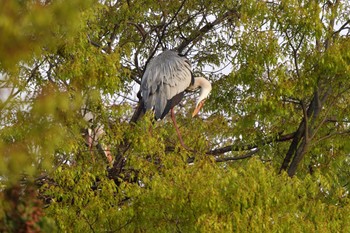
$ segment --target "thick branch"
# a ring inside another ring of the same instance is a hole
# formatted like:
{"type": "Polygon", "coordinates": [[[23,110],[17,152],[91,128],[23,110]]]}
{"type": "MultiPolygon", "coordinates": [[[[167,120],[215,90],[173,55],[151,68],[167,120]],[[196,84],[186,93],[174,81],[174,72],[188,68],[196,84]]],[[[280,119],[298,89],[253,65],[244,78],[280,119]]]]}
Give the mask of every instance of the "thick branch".
{"type": "MultiPolygon", "coordinates": [[[[305,118],[303,118],[299,125],[299,126],[293,137],[293,140],[287,152],[284,160],[281,166],[280,171],[280,172],[283,170],[287,170],[287,169],[292,158],[297,149],[299,144],[301,140],[304,135],[306,126],[305,118]]],[[[314,96],[307,110],[306,114],[307,118],[308,118],[313,114],[315,105],[316,97],[317,96],[314,96]]]]}
{"type": "Polygon", "coordinates": [[[296,170],[300,162],[304,156],[304,155],[307,151],[309,146],[308,140],[304,137],[302,142],[296,150],[295,155],[289,167],[287,172],[290,177],[294,176],[296,172],[296,170]]]}
{"type": "Polygon", "coordinates": [[[253,150],[244,155],[240,156],[233,157],[229,157],[219,158],[215,159],[216,162],[225,162],[230,161],[241,160],[252,157],[255,154],[260,150],[258,149],[254,149],[256,150],[253,150]]]}
{"type": "Polygon", "coordinates": [[[290,133],[292,134],[282,135],[283,136],[280,135],[273,137],[268,138],[264,140],[250,144],[237,146],[238,145],[233,145],[227,146],[209,151],[205,153],[208,155],[218,155],[233,151],[251,150],[254,149],[258,148],[259,146],[263,146],[269,144],[273,142],[282,142],[287,141],[293,139],[295,133],[290,133]]]}
{"type": "Polygon", "coordinates": [[[144,115],[144,104],[142,100],[142,98],[140,98],[139,101],[139,103],[133,114],[133,115],[130,120],[129,123],[131,123],[135,124],[138,120],[139,119],[144,115]]]}
{"type": "MultiPolygon", "coordinates": [[[[305,115],[305,110],[304,113],[304,117],[302,122],[303,124],[303,129],[301,132],[301,136],[299,139],[298,144],[293,148],[292,155],[294,154],[294,156],[292,161],[288,169],[288,175],[292,177],[293,176],[295,175],[296,171],[297,168],[302,159],[307,152],[310,145],[310,140],[314,137],[318,129],[316,127],[316,132],[315,132],[314,128],[319,117],[321,109],[322,109],[322,103],[320,99],[319,88],[314,92],[314,94],[313,101],[311,102],[308,110],[305,115]],[[308,118],[310,118],[309,114],[309,110],[311,111],[310,109],[312,109],[312,114],[311,122],[310,127],[308,123],[308,118]],[[303,139],[302,141],[301,143],[301,139],[303,139]]],[[[319,126],[320,127],[322,126],[327,118],[327,113],[326,116],[319,126]]]]}

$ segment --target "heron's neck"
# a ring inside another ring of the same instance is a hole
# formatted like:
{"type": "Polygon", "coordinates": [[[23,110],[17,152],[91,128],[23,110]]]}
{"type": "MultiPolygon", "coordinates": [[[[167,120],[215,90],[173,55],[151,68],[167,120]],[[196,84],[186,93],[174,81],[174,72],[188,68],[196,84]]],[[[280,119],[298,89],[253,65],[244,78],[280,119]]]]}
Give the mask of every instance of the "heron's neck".
{"type": "Polygon", "coordinates": [[[198,103],[204,99],[206,99],[211,91],[212,89],[211,83],[206,79],[203,77],[195,77],[194,80],[194,84],[189,87],[190,90],[194,90],[198,88],[200,88],[200,94],[197,101],[198,103]]]}

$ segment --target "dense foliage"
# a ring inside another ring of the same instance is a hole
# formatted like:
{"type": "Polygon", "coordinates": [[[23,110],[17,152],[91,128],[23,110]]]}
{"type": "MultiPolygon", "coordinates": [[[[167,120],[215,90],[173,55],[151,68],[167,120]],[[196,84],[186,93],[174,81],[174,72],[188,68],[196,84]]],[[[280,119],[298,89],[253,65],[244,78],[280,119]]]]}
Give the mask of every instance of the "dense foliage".
{"type": "Polygon", "coordinates": [[[350,123],[348,103],[350,99],[350,3],[344,0],[324,1],[311,0],[307,1],[288,0],[284,1],[188,0],[179,1],[131,0],[103,1],[86,0],[26,1],[8,0],[0,3],[0,232],[120,232],[349,232],[350,123]],[[194,105],[195,94],[189,94],[176,109],[176,116],[185,143],[190,149],[181,147],[170,119],[153,123],[152,113],[148,113],[137,122],[133,122],[139,101],[137,93],[143,72],[149,60],[165,49],[175,49],[193,61],[194,74],[206,76],[213,83],[213,91],[199,117],[191,119],[190,115],[194,105]],[[105,134],[96,148],[89,149],[82,133],[97,126],[104,126],[105,134]],[[109,145],[114,160],[108,163],[101,145],[109,145]],[[94,115],[92,123],[84,120],[86,110],[94,115]]]}

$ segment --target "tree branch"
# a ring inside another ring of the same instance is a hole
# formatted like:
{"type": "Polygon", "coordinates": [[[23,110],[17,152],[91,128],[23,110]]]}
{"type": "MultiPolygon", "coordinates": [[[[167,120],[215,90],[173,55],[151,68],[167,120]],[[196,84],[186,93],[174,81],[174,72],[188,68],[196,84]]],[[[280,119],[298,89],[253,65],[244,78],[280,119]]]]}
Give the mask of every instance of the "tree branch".
{"type": "Polygon", "coordinates": [[[167,27],[173,23],[173,22],[176,18],[180,12],[181,10],[184,6],[186,2],[186,0],[183,0],[181,4],[177,10],[174,15],[169,21],[169,22],[163,24],[162,27],[162,31],[160,35],[159,36],[156,30],[156,33],[158,37],[157,43],[154,47],[147,60],[144,66],[146,68],[149,62],[154,56],[154,55],[158,49],[158,48],[161,44],[163,39],[165,36],[167,27]]]}
{"type": "Polygon", "coordinates": [[[280,135],[273,137],[268,138],[264,140],[260,141],[250,144],[238,146],[236,145],[231,145],[216,149],[211,150],[205,153],[208,155],[218,155],[233,151],[251,150],[254,149],[258,148],[259,146],[263,146],[269,144],[273,142],[282,142],[290,140],[294,138],[295,133],[290,133],[292,134],[280,135]]]}
{"type": "Polygon", "coordinates": [[[336,132],[332,133],[328,133],[328,134],[323,136],[313,143],[315,144],[319,143],[321,141],[325,140],[334,136],[341,135],[343,135],[350,134],[350,130],[345,130],[347,131],[336,132]]]}
{"type": "Polygon", "coordinates": [[[88,42],[94,46],[98,48],[101,48],[103,46],[98,43],[92,40],[91,39],[89,35],[87,35],[88,42]]]}
{"type": "MultiPolygon", "coordinates": [[[[287,170],[287,169],[294,154],[297,150],[298,146],[300,142],[303,137],[305,129],[305,119],[304,116],[298,127],[293,137],[293,140],[290,145],[280,169],[280,173],[283,170],[287,170]]],[[[316,94],[314,94],[314,96],[307,110],[306,115],[309,118],[313,113],[315,109],[316,94]]]]}
{"type": "Polygon", "coordinates": [[[347,24],[348,26],[350,23],[350,19],[346,21],[338,30],[333,33],[334,35],[338,35],[341,31],[347,28],[347,24]]]}
{"type": "Polygon", "coordinates": [[[301,101],[301,102],[303,113],[305,124],[304,136],[307,142],[309,139],[309,125],[308,121],[309,121],[307,113],[307,111],[304,101],[301,101]]]}
{"type": "Polygon", "coordinates": [[[195,31],[179,45],[176,49],[180,54],[188,45],[192,43],[193,45],[197,43],[203,36],[217,25],[219,24],[228,18],[234,15],[239,19],[240,17],[237,10],[229,10],[221,16],[217,18],[212,22],[210,22],[205,25],[200,29],[197,31],[195,31]]]}
{"type": "Polygon", "coordinates": [[[244,155],[240,156],[233,157],[229,157],[219,158],[215,159],[215,162],[223,162],[232,161],[241,160],[252,157],[255,154],[259,151],[259,148],[256,149],[251,151],[244,155]]]}
{"type": "Polygon", "coordinates": [[[16,97],[19,93],[23,91],[23,90],[29,83],[33,78],[34,80],[35,75],[39,69],[39,68],[46,60],[45,58],[44,60],[40,62],[30,71],[30,75],[29,76],[26,80],[23,86],[18,87],[14,87],[12,88],[11,92],[5,101],[0,101],[0,110],[4,109],[11,100],[16,97]],[[15,90],[17,88],[16,92],[15,90]]]}

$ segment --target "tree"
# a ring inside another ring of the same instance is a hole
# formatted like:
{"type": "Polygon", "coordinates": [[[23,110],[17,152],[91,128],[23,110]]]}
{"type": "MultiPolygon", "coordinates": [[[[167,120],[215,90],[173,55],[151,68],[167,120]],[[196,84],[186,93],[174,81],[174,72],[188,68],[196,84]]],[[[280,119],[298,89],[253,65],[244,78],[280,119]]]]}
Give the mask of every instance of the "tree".
{"type": "Polygon", "coordinates": [[[1,3],[0,26],[1,111],[0,152],[3,162],[0,166],[2,231],[97,231],[285,231],[291,227],[298,231],[331,231],[349,230],[349,147],[347,141],[349,137],[349,69],[350,65],[349,16],[350,4],[346,1],[208,1],[204,0],[158,1],[115,1],[8,1],[1,3]],[[152,114],[148,113],[137,122],[132,119],[139,113],[137,93],[144,69],[151,58],[163,49],[175,49],[189,57],[193,64],[195,73],[202,73],[213,82],[213,91],[200,118],[188,119],[193,103],[191,96],[186,97],[184,105],[177,108],[177,117],[186,145],[192,146],[190,151],[180,147],[171,121],[152,122],[152,114]],[[85,144],[82,130],[104,124],[106,135],[99,142],[110,146],[114,159],[113,164],[108,164],[100,148],[90,150],[85,144]],[[82,119],[86,109],[95,115],[90,125],[82,119]]]}

